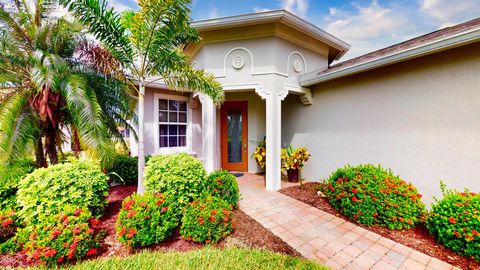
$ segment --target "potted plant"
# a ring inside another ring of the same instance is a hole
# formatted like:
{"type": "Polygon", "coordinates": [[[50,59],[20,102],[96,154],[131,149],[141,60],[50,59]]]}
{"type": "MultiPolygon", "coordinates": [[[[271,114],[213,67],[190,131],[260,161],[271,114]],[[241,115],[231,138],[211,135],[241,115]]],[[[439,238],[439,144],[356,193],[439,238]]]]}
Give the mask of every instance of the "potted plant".
{"type": "Polygon", "coordinates": [[[295,183],[299,182],[299,173],[303,168],[305,162],[309,160],[310,154],[305,147],[300,147],[295,149],[291,146],[286,149],[282,149],[281,158],[282,164],[282,168],[286,171],[288,176],[289,182],[295,183]]]}
{"type": "Polygon", "coordinates": [[[260,167],[263,169],[265,168],[266,160],[266,146],[265,137],[263,140],[259,142],[255,151],[252,156],[260,167]]]}

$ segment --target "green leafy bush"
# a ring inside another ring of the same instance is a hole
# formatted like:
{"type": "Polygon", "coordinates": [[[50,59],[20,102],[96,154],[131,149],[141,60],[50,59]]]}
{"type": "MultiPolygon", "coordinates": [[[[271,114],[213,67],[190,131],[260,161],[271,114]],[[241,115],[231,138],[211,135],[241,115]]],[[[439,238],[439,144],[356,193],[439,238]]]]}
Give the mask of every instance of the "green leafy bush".
{"type": "Polygon", "coordinates": [[[443,199],[437,200],[433,205],[430,213],[426,220],[427,227],[431,234],[436,238],[438,242],[458,253],[462,255],[473,257],[480,261],[480,194],[465,192],[460,193],[452,190],[447,190],[444,184],[442,184],[443,199]]]}
{"type": "Polygon", "coordinates": [[[51,167],[38,169],[21,180],[19,184],[18,200],[22,208],[20,212],[21,217],[27,222],[34,223],[42,216],[54,215],[63,209],[58,207],[69,204],[87,208],[96,216],[100,216],[103,213],[104,207],[107,203],[108,190],[107,177],[100,171],[100,167],[94,164],[87,162],[78,162],[59,164],[51,167]]]}
{"type": "Polygon", "coordinates": [[[24,244],[24,249],[29,255],[31,259],[43,261],[50,265],[79,259],[88,256],[96,255],[102,234],[98,229],[99,221],[93,218],[91,212],[86,208],[79,208],[69,205],[65,205],[63,211],[56,215],[43,217],[38,224],[27,227],[25,230],[29,234],[29,238],[24,244]]]}
{"type": "Polygon", "coordinates": [[[208,197],[197,200],[189,204],[186,208],[181,223],[182,221],[180,232],[183,238],[197,242],[207,242],[205,243],[217,242],[231,233],[234,229],[233,220],[233,209],[226,201],[214,196],[208,196],[208,197]]]}
{"type": "Polygon", "coordinates": [[[143,196],[135,193],[124,200],[116,224],[116,231],[119,241],[130,247],[140,247],[158,243],[170,236],[174,228],[178,227],[178,220],[174,209],[170,206],[172,202],[170,199],[166,199],[163,194],[159,194],[145,193],[143,196]]]}
{"type": "Polygon", "coordinates": [[[358,223],[371,226],[375,224],[393,229],[407,229],[415,226],[424,210],[424,204],[420,201],[421,196],[413,185],[402,180],[397,176],[393,174],[391,170],[386,170],[379,166],[368,164],[355,167],[347,166],[336,171],[329,177],[322,191],[328,196],[330,203],[346,217],[358,223]]]}
{"type": "Polygon", "coordinates": [[[235,176],[231,174],[228,171],[220,170],[212,173],[207,177],[206,188],[209,193],[213,195],[221,198],[234,207],[236,207],[240,197],[239,192],[238,184],[235,176]]]}
{"type": "Polygon", "coordinates": [[[0,242],[3,242],[14,236],[17,230],[22,224],[20,220],[19,219],[17,212],[15,210],[9,209],[11,210],[4,210],[0,211],[0,242]]]}
{"type": "Polygon", "coordinates": [[[199,197],[202,192],[203,192],[207,174],[201,161],[185,153],[179,153],[181,154],[162,155],[151,157],[147,163],[145,170],[145,182],[146,190],[153,193],[168,193],[174,196],[175,207],[183,208],[185,205],[199,197]]]}
{"type": "Polygon", "coordinates": [[[35,169],[35,163],[30,160],[21,160],[5,166],[0,166],[0,210],[14,209],[18,209],[17,198],[16,194],[18,189],[18,184],[21,178],[30,173],[35,169]]]}
{"type": "Polygon", "coordinates": [[[138,182],[138,157],[130,157],[127,155],[118,155],[114,160],[112,166],[108,169],[107,174],[109,174],[112,180],[116,182],[122,182],[128,185],[136,185],[138,182]],[[121,179],[120,181],[119,176],[121,179]]]}

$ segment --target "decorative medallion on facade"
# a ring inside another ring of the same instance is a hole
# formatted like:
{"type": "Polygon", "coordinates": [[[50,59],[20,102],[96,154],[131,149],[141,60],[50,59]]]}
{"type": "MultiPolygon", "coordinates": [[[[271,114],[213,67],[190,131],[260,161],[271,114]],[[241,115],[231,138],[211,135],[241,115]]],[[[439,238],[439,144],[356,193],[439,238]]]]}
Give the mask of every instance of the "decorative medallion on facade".
{"type": "Polygon", "coordinates": [[[239,69],[243,68],[245,64],[245,60],[243,56],[241,55],[237,55],[232,58],[232,65],[235,69],[239,69]]]}
{"type": "Polygon", "coordinates": [[[296,73],[299,73],[303,71],[303,62],[301,60],[297,59],[295,60],[294,60],[293,64],[293,68],[296,73]]]}

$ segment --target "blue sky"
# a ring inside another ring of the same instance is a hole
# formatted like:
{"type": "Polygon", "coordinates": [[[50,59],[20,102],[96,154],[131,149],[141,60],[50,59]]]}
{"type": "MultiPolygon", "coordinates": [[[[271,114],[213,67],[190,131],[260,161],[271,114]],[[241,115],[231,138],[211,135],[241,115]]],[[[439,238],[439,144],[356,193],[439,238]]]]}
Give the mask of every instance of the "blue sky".
{"type": "MultiPolygon", "coordinates": [[[[350,51],[343,59],[347,59],[409,39],[438,29],[465,21],[480,16],[480,0],[262,0],[192,0],[192,18],[196,20],[278,9],[286,9],[290,11],[349,43],[352,47],[350,51]]],[[[119,10],[136,8],[136,0],[110,0],[112,6],[119,10]]]]}

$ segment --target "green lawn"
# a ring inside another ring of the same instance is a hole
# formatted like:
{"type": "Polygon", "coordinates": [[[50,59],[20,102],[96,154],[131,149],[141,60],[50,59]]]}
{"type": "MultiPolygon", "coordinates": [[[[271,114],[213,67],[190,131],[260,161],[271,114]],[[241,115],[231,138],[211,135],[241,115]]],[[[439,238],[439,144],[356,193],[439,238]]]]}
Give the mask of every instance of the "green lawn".
{"type": "MultiPolygon", "coordinates": [[[[83,262],[84,263],[64,268],[74,270],[81,269],[104,270],[119,269],[123,270],[130,269],[134,270],[149,269],[269,269],[318,269],[322,270],[329,269],[314,262],[297,258],[261,250],[250,249],[231,247],[223,249],[208,248],[205,248],[184,253],[172,252],[168,253],[154,252],[144,252],[124,258],[117,257],[83,262]]],[[[36,269],[44,269],[42,268],[33,268],[36,269]]]]}

